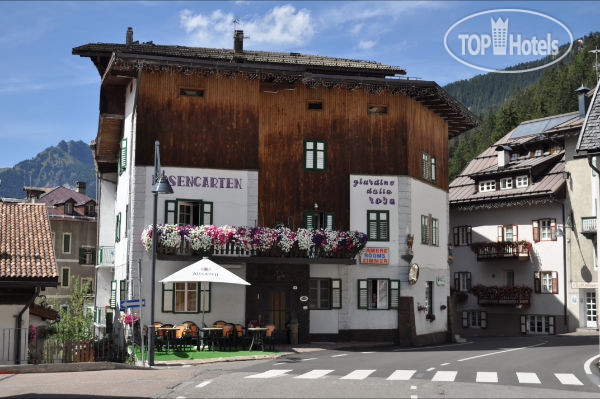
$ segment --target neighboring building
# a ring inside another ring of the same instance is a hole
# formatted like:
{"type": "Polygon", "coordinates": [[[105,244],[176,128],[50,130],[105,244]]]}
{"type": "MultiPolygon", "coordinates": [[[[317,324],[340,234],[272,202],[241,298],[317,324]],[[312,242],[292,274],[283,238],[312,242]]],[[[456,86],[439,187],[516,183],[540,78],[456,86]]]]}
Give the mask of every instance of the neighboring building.
{"type": "Polygon", "coordinates": [[[579,111],[523,122],[473,160],[450,185],[451,237],[453,244],[453,263],[451,267],[456,308],[455,330],[462,335],[491,335],[554,334],[573,330],[576,316],[567,311],[568,279],[565,227],[566,212],[564,204],[566,193],[565,157],[571,159],[573,151],[571,140],[578,133],[583,121],[579,111]]]}
{"type": "Polygon", "coordinates": [[[94,279],[95,273],[97,233],[96,200],[86,194],[86,182],[76,182],[76,191],[63,186],[49,188],[27,187],[23,188],[29,200],[47,205],[52,233],[53,246],[60,278],[58,287],[46,290],[45,294],[50,302],[57,302],[60,307],[68,307],[69,285],[73,278],[78,279],[80,283],[89,282],[90,292],[89,308],[94,308],[94,279]]]}
{"type": "MultiPolygon", "coordinates": [[[[585,107],[591,102],[585,117],[585,121],[581,129],[576,145],[576,153],[572,161],[568,162],[568,169],[571,174],[569,187],[573,192],[573,214],[571,222],[573,227],[573,235],[577,242],[572,242],[573,249],[572,262],[571,266],[574,279],[570,287],[570,309],[580,314],[579,327],[598,328],[597,317],[598,279],[598,232],[596,226],[599,192],[599,173],[597,160],[600,153],[600,99],[598,92],[600,84],[595,89],[586,96],[580,96],[580,107],[585,107]]],[[[588,88],[581,87],[583,92],[588,88]]]]}
{"type": "MultiPolygon", "coordinates": [[[[265,322],[277,324],[281,339],[286,339],[288,324],[298,322],[300,343],[312,340],[388,340],[419,343],[444,341],[447,337],[448,260],[446,232],[448,228],[448,139],[478,124],[475,117],[434,82],[388,77],[405,73],[404,69],[372,62],[290,53],[275,53],[243,50],[243,32],[235,31],[233,50],[168,46],[133,42],[129,31],[126,44],[96,43],[73,48],[73,54],[91,58],[101,75],[99,131],[92,145],[99,179],[99,248],[115,254],[98,263],[98,306],[116,305],[119,300],[141,296],[147,300],[141,316],[147,323],[151,288],[150,257],[139,240],[142,229],[151,224],[154,142],[160,140],[162,164],[175,193],[158,197],[159,223],[307,227],[360,230],[370,235],[369,251],[377,251],[381,264],[357,264],[354,258],[264,257],[225,252],[212,258],[252,284],[248,287],[198,284],[156,285],[155,321],[179,323],[190,319],[199,323],[201,310],[205,310],[207,323],[220,319],[241,324],[261,316],[265,322]],[[420,266],[419,280],[413,285],[408,285],[408,269],[413,262],[420,266]],[[141,268],[143,281],[140,293],[137,283],[141,268]]],[[[199,258],[183,253],[158,256],[156,282],[199,258]]]]}
{"type": "Polygon", "coordinates": [[[20,363],[27,360],[27,333],[29,326],[29,309],[42,290],[52,287],[56,287],[58,283],[58,273],[53,251],[50,224],[46,207],[40,204],[8,203],[0,201],[0,329],[2,333],[0,337],[0,364],[20,363]]]}

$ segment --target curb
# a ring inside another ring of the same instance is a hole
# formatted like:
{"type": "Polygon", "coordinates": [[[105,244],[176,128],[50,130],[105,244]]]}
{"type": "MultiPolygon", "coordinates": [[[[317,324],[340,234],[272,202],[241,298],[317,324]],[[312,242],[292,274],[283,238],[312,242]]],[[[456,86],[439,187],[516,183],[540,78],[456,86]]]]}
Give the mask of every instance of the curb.
{"type": "Polygon", "coordinates": [[[191,366],[222,362],[245,361],[256,360],[275,359],[292,354],[295,352],[284,352],[274,355],[263,355],[241,356],[224,357],[201,359],[197,359],[186,361],[168,361],[156,362],[154,367],[177,366],[191,366]]]}
{"type": "Polygon", "coordinates": [[[143,370],[148,368],[122,363],[104,362],[86,362],[84,363],[67,363],[45,364],[32,364],[14,365],[0,366],[0,374],[15,374],[38,373],[73,372],[96,371],[122,369],[138,369],[143,370]]]}

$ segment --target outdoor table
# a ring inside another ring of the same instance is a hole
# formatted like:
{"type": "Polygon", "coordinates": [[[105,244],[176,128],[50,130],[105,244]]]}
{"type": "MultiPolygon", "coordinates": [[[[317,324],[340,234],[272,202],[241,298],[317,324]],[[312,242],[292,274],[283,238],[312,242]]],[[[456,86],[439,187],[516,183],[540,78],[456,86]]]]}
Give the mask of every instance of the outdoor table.
{"type": "Polygon", "coordinates": [[[205,345],[204,332],[207,332],[210,339],[211,350],[214,351],[214,345],[215,339],[214,335],[217,331],[221,331],[222,333],[223,327],[204,327],[198,329],[203,332],[202,337],[202,350],[204,349],[205,345]]]}
{"type": "Polygon", "coordinates": [[[175,334],[175,330],[176,332],[178,329],[174,327],[161,327],[157,329],[160,330],[165,331],[166,335],[167,345],[167,351],[166,351],[168,354],[170,347],[170,340],[171,336],[175,334]]]}
{"type": "Polygon", "coordinates": [[[246,330],[251,333],[252,333],[252,340],[249,349],[249,351],[251,351],[255,343],[255,341],[258,346],[260,344],[262,351],[264,351],[264,336],[266,332],[269,329],[262,327],[250,327],[246,330]]]}

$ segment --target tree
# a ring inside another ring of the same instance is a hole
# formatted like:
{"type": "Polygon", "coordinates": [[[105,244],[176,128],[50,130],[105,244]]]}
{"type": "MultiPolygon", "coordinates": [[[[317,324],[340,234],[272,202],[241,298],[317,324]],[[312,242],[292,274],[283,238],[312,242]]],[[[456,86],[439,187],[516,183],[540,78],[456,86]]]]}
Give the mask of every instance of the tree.
{"type": "Polygon", "coordinates": [[[93,316],[92,312],[87,311],[86,304],[90,301],[91,281],[80,282],[79,278],[72,276],[69,283],[69,298],[67,304],[68,308],[61,308],[59,313],[60,317],[60,321],[55,324],[58,334],[66,339],[75,340],[92,340],[94,327],[93,324],[93,316]]]}

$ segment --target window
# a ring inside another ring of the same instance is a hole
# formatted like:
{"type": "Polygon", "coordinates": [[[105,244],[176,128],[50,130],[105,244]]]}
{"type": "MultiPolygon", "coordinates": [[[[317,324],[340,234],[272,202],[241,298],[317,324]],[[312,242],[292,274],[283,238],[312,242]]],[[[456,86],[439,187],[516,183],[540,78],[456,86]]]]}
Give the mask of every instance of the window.
{"type": "Polygon", "coordinates": [[[454,228],[454,246],[463,246],[470,245],[472,241],[472,230],[471,226],[458,226],[454,228]]]}
{"type": "Polygon", "coordinates": [[[61,313],[68,313],[69,309],[69,306],[66,304],[62,304],[61,303],[60,308],[61,313]]]}
{"type": "Polygon", "coordinates": [[[536,149],[534,153],[534,155],[535,157],[543,155],[542,154],[542,149],[536,149]]]}
{"type": "Polygon", "coordinates": [[[304,140],[304,170],[326,170],[326,142],[318,140],[304,140]]]}
{"type": "Polygon", "coordinates": [[[546,315],[521,315],[521,332],[525,334],[525,333],[534,334],[555,334],[555,317],[546,315]]]}
{"type": "Polygon", "coordinates": [[[309,280],[309,309],[321,310],[336,309],[341,308],[341,279],[319,278],[313,278],[309,280]]]}
{"type": "Polygon", "coordinates": [[[439,246],[439,220],[435,218],[432,218],[432,241],[431,245],[435,246],[439,246]]]}
{"type": "Polygon", "coordinates": [[[79,250],[79,264],[88,265],[93,265],[95,264],[96,256],[96,249],[92,247],[80,247],[79,250]]]}
{"type": "Polygon", "coordinates": [[[210,312],[211,302],[211,286],[209,282],[203,282],[199,283],[193,282],[179,282],[177,283],[163,283],[162,288],[162,312],[169,313],[189,313],[210,312]]]}
{"type": "Polygon", "coordinates": [[[497,227],[498,233],[497,242],[514,242],[518,241],[518,225],[500,225],[497,227]]]}
{"type": "Polygon", "coordinates": [[[437,170],[436,157],[432,156],[431,157],[431,175],[430,173],[431,180],[432,182],[436,182],[437,174],[437,170]]]}
{"type": "Polygon", "coordinates": [[[427,153],[423,152],[422,155],[422,178],[428,180],[429,178],[429,156],[427,153]]]}
{"type": "Polygon", "coordinates": [[[213,203],[200,200],[188,200],[179,199],[175,200],[165,200],[165,223],[170,224],[197,225],[206,225],[213,224],[213,203]]]}
{"type": "Polygon", "coordinates": [[[93,279],[90,277],[82,277],[81,280],[81,284],[82,290],[85,286],[87,288],[86,293],[88,295],[93,295],[93,279]]]}
{"type": "Polygon", "coordinates": [[[433,308],[433,283],[432,281],[428,281],[426,282],[425,291],[425,305],[427,314],[432,314],[433,308]]]}
{"type": "Polygon", "coordinates": [[[467,292],[470,290],[471,286],[471,273],[469,272],[455,272],[454,275],[454,287],[456,291],[467,292]]]}
{"type": "Polygon", "coordinates": [[[557,229],[556,220],[552,218],[547,219],[543,219],[537,220],[532,221],[533,238],[534,242],[545,241],[557,241],[556,233],[557,229]]]}
{"type": "Polygon", "coordinates": [[[323,103],[320,101],[309,101],[307,105],[308,110],[322,110],[323,108],[323,103]]]}
{"type": "Polygon", "coordinates": [[[434,218],[430,215],[421,215],[421,243],[426,245],[439,246],[439,219],[434,218]]]}
{"type": "Polygon", "coordinates": [[[595,238],[592,239],[593,249],[593,255],[594,269],[598,269],[598,260],[597,247],[597,243],[595,238]]]}
{"type": "Polygon", "coordinates": [[[500,179],[500,188],[501,190],[512,189],[513,187],[513,180],[510,176],[509,178],[504,178],[500,179]]]}
{"type": "Polygon", "coordinates": [[[516,179],[516,186],[517,188],[521,188],[528,187],[528,176],[524,175],[522,176],[517,176],[516,179]]]}
{"type": "Polygon", "coordinates": [[[367,210],[367,234],[370,241],[389,241],[389,211],[381,211],[367,210]]]}
{"type": "Polygon", "coordinates": [[[303,219],[304,227],[308,229],[328,229],[333,230],[335,225],[335,216],[333,212],[315,211],[303,211],[303,219]]]}
{"type": "Polygon", "coordinates": [[[115,309],[117,306],[116,298],[117,288],[117,280],[111,280],[109,304],[110,308],[115,309]]]}
{"type": "Polygon", "coordinates": [[[514,271],[510,270],[506,270],[508,271],[505,271],[505,285],[508,287],[513,287],[514,285],[514,271]]]}
{"type": "Polygon", "coordinates": [[[65,254],[70,254],[71,252],[71,233],[63,233],[63,241],[62,252],[65,254]]]}
{"type": "Polygon", "coordinates": [[[373,105],[369,104],[367,108],[368,114],[387,114],[388,112],[388,107],[385,105],[373,105]]]}
{"type": "Polygon", "coordinates": [[[128,157],[127,159],[127,138],[123,138],[121,141],[120,145],[120,149],[119,166],[118,164],[119,170],[119,174],[121,174],[126,170],[128,157]]]}
{"type": "Polygon", "coordinates": [[[189,89],[181,88],[180,91],[180,95],[182,96],[199,97],[203,97],[204,95],[204,90],[202,89],[189,89]]]}
{"type": "Polygon", "coordinates": [[[518,156],[518,153],[512,153],[511,156],[511,160],[517,160],[518,156]]]}
{"type": "Polygon", "coordinates": [[[69,201],[64,204],[64,213],[67,215],[73,215],[73,202],[69,201]]]}
{"type": "Polygon", "coordinates": [[[479,183],[479,190],[480,192],[484,192],[495,191],[496,189],[496,181],[494,180],[490,180],[486,181],[483,181],[479,183]]]}
{"type": "Polygon", "coordinates": [[[560,145],[558,144],[556,144],[552,146],[551,151],[552,154],[556,154],[562,151],[562,149],[560,145]]]}
{"type": "Polygon", "coordinates": [[[62,267],[61,270],[61,286],[67,288],[65,287],[69,287],[70,272],[70,268],[68,267],[62,267]]]}
{"type": "Polygon", "coordinates": [[[120,280],[119,283],[119,299],[120,301],[124,301],[128,299],[127,290],[127,281],[125,280],[120,280]]]}
{"type": "Polygon", "coordinates": [[[554,271],[538,271],[534,273],[534,284],[535,292],[537,293],[558,294],[558,272],[554,271]]]}
{"type": "Polygon", "coordinates": [[[421,215],[421,243],[427,245],[429,244],[429,217],[425,215],[421,215]]]}
{"type": "Polygon", "coordinates": [[[85,216],[89,216],[91,217],[95,216],[95,204],[91,203],[85,205],[85,216]]]}
{"type": "Polygon", "coordinates": [[[462,311],[462,328],[480,328],[484,329],[487,328],[487,312],[483,311],[476,311],[473,310],[469,311],[462,311]]]}
{"type": "Polygon", "coordinates": [[[399,298],[400,294],[400,284],[399,280],[379,279],[366,279],[362,280],[358,280],[358,309],[376,309],[380,310],[391,309],[398,309],[399,298]]]}
{"type": "Polygon", "coordinates": [[[55,234],[54,230],[51,234],[52,244],[53,248],[55,245],[55,234]]]}
{"type": "Polygon", "coordinates": [[[121,224],[121,214],[120,212],[116,215],[115,232],[115,241],[116,243],[120,242],[121,224]]]}
{"type": "Polygon", "coordinates": [[[127,203],[126,208],[125,226],[124,236],[127,237],[128,237],[128,230],[129,222],[128,224],[129,218],[129,206],[127,203]]]}

